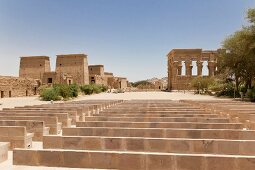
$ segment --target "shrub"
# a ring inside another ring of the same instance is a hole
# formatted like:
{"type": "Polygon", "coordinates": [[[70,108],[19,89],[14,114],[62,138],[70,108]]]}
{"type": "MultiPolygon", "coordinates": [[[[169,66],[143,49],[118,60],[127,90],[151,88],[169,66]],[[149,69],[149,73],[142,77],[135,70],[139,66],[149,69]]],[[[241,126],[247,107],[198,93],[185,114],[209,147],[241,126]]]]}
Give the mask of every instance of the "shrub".
{"type": "Polygon", "coordinates": [[[53,87],[59,94],[61,96],[65,99],[67,99],[71,97],[72,97],[71,90],[70,91],[70,86],[69,85],[61,84],[55,84],[53,87]]]}
{"type": "Polygon", "coordinates": [[[104,92],[106,92],[108,89],[108,87],[103,85],[101,87],[101,91],[104,92]]]}
{"type": "Polygon", "coordinates": [[[91,85],[84,85],[80,87],[81,90],[85,95],[89,95],[93,94],[93,89],[91,85]]]}
{"type": "Polygon", "coordinates": [[[46,88],[50,88],[46,85],[43,85],[38,88],[39,94],[41,96],[43,92],[46,88]]]}
{"type": "Polygon", "coordinates": [[[223,86],[222,90],[220,92],[216,93],[217,96],[220,97],[218,96],[223,96],[234,97],[234,93],[236,97],[240,97],[240,94],[238,93],[237,92],[235,88],[234,89],[234,84],[231,82],[227,82],[229,83],[224,83],[223,86]]]}
{"type": "Polygon", "coordinates": [[[96,93],[97,94],[102,92],[101,86],[93,84],[92,86],[91,84],[92,90],[93,88],[93,93],[96,93]]]}
{"type": "Polygon", "coordinates": [[[247,89],[246,95],[250,100],[254,102],[255,100],[255,88],[251,88],[253,89],[247,89]]]}
{"type": "Polygon", "coordinates": [[[61,84],[54,84],[53,87],[49,88],[44,87],[41,90],[40,96],[43,98],[41,99],[46,101],[55,100],[53,101],[62,99],[61,98],[61,96],[64,100],[68,100],[69,98],[73,98],[78,96],[79,92],[79,88],[85,95],[90,95],[94,93],[100,93],[107,90],[107,87],[99,85],[94,85],[96,84],[90,85],[84,85],[79,87],[78,85],[74,84],[69,85],[61,84]]]}
{"type": "Polygon", "coordinates": [[[79,91],[79,86],[76,84],[73,84],[69,85],[71,96],[72,97],[78,97],[79,91]]]}
{"type": "Polygon", "coordinates": [[[107,91],[107,87],[102,85],[99,85],[94,84],[90,85],[84,85],[80,87],[80,90],[86,95],[90,95],[94,93],[96,94],[107,91]]]}
{"type": "Polygon", "coordinates": [[[60,92],[59,90],[60,96],[61,96],[65,99],[72,97],[71,91],[68,85],[62,85],[60,88],[60,92]]]}
{"type": "Polygon", "coordinates": [[[240,92],[246,93],[247,91],[247,89],[245,85],[243,84],[242,83],[239,87],[240,92]]]}
{"type": "Polygon", "coordinates": [[[61,98],[61,96],[64,100],[68,100],[70,98],[77,97],[78,95],[78,91],[79,87],[75,84],[70,85],[60,84],[54,84],[53,87],[49,88],[45,88],[45,86],[41,91],[40,96],[43,98],[41,99],[46,101],[55,100],[53,101],[62,99],[61,98]]]}
{"type": "Polygon", "coordinates": [[[217,93],[223,90],[224,90],[224,84],[219,82],[214,82],[213,84],[209,84],[208,89],[213,92],[217,93]]]}
{"type": "Polygon", "coordinates": [[[58,91],[57,93],[56,89],[51,87],[52,88],[46,88],[43,90],[42,91],[40,95],[41,98],[42,96],[42,100],[46,101],[50,101],[52,100],[54,101],[61,100],[61,96],[60,98],[58,91]]]}

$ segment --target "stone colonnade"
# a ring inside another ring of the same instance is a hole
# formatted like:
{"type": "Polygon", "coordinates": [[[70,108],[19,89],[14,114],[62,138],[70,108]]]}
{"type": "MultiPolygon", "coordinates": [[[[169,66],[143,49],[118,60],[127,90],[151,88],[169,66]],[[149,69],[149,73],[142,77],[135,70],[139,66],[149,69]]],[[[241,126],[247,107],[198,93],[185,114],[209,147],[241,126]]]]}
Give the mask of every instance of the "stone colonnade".
{"type": "Polygon", "coordinates": [[[180,89],[187,88],[187,84],[189,84],[194,77],[199,76],[204,76],[202,72],[203,68],[203,65],[204,61],[207,61],[208,65],[207,64],[209,76],[214,76],[216,72],[217,64],[217,57],[220,51],[220,48],[219,50],[209,51],[204,51],[201,49],[172,49],[167,56],[168,58],[168,89],[171,90],[175,90],[180,89]],[[197,75],[192,75],[193,63],[193,61],[196,61],[197,71],[197,75]],[[185,75],[182,75],[182,68],[185,67],[185,75]],[[183,67],[183,61],[185,65],[183,67]]]}
{"type": "MultiPolygon", "coordinates": [[[[180,76],[182,75],[182,70],[183,64],[182,66],[182,61],[173,61],[173,75],[177,75],[180,76]]],[[[208,66],[209,76],[214,76],[216,71],[216,62],[214,61],[208,61],[208,66]]],[[[186,60],[185,63],[186,72],[185,75],[188,76],[192,76],[192,68],[193,70],[192,60],[186,60]]],[[[205,61],[196,61],[197,69],[197,76],[201,76],[202,75],[203,63],[205,61]]]]}

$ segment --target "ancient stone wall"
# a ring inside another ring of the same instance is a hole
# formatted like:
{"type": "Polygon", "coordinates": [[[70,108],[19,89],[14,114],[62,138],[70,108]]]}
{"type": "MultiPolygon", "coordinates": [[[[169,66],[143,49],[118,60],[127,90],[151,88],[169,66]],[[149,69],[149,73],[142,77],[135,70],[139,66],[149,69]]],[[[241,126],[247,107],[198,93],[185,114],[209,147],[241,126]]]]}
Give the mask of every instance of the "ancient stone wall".
{"type": "Polygon", "coordinates": [[[37,94],[38,86],[38,82],[33,79],[28,78],[24,78],[5,76],[0,76],[0,98],[16,97],[27,96],[31,96],[37,94]]]}
{"type": "Polygon", "coordinates": [[[42,81],[42,84],[45,85],[61,84],[71,84],[73,83],[73,79],[71,75],[70,77],[69,75],[65,73],[59,74],[56,73],[58,72],[48,72],[44,73],[42,81]]]}
{"type": "Polygon", "coordinates": [[[118,78],[120,83],[120,87],[118,88],[122,89],[126,89],[127,87],[127,83],[128,83],[126,78],[118,78]]]}
{"type": "Polygon", "coordinates": [[[106,85],[107,85],[107,82],[105,80],[104,70],[104,66],[102,65],[90,65],[88,66],[89,74],[89,80],[90,84],[106,85]]]}
{"type": "Polygon", "coordinates": [[[104,66],[102,65],[89,65],[88,67],[89,71],[89,75],[99,75],[103,77],[104,75],[104,66]]]}
{"type": "Polygon", "coordinates": [[[104,77],[102,77],[98,75],[90,75],[89,78],[90,84],[105,85],[107,85],[105,81],[104,77]]]}
{"type": "Polygon", "coordinates": [[[110,88],[119,89],[126,89],[128,85],[128,82],[126,78],[118,77],[108,77],[108,85],[110,88]]]}
{"type": "Polygon", "coordinates": [[[89,84],[89,75],[88,68],[87,55],[83,54],[69,54],[67,55],[57,55],[56,68],[56,73],[59,75],[67,74],[72,77],[74,83],[76,83],[80,85],[89,84]]]}
{"type": "Polygon", "coordinates": [[[58,84],[59,82],[59,80],[57,79],[59,79],[56,72],[47,72],[43,74],[42,83],[42,84],[46,85],[44,84],[58,84]]]}
{"type": "Polygon", "coordinates": [[[159,90],[163,90],[164,89],[164,85],[162,81],[156,81],[154,85],[155,87],[155,89],[159,90]]]}
{"type": "Polygon", "coordinates": [[[111,87],[111,82],[113,77],[113,73],[108,72],[104,72],[104,79],[105,83],[104,84],[108,86],[110,89],[111,87]]]}
{"type": "Polygon", "coordinates": [[[50,60],[48,56],[31,56],[27,57],[22,57],[20,58],[20,62],[19,77],[28,78],[39,79],[40,81],[43,77],[43,75],[45,72],[49,72],[51,71],[50,66],[50,60]]]}

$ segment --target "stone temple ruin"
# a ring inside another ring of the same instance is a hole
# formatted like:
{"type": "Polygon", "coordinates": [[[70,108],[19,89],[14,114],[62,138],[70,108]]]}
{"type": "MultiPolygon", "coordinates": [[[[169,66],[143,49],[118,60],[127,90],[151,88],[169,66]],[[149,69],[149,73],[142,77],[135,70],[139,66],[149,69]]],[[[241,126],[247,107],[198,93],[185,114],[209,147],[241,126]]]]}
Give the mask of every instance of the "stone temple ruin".
{"type": "Polygon", "coordinates": [[[76,83],[81,85],[85,84],[89,84],[88,75],[88,67],[87,56],[84,54],[70,54],[68,55],[57,55],[56,65],[56,69],[53,73],[51,70],[50,63],[50,58],[47,56],[37,56],[21,57],[20,62],[20,67],[19,76],[25,78],[31,78],[39,80],[43,85],[48,84],[52,84],[56,83],[61,84],[69,84],[76,83]]]}
{"type": "Polygon", "coordinates": [[[88,60],[86,54],[67,54],[65,55],[57,55],[56,63],[56,67],[55,71],[51,71],[50,57],[46,56],[32,56],[20,57],[20,62],[19,77],[4,76],[0,76],[0,90],[1,98],[11,97],[28,96],[36,95],[39,87],[42,85],[63,84],[70,84],[75,83],[79,85],[94,84],[103,85],[109,88],[122,89],[126,89],[128,85],[128,82],[126,78],[115,77],[112,73],[104,72],[104,65],[88,65],[88,60]]]}
{"type": "Polygon", "coordinates": [[[102,65],[90,65],[88,66],[89,70],[89,80],[90,84],[94,84],[93,83],[97,84],[101,84],[107,86],[112,89],[125,89],[128,87],[128,83],[127,78],[120,77],[116,77],[112,74],[114,73],[104,72],[104,66],[102,65]]]}
{"type": "Polygon", "coordinates": [[[12,97],[23,96],[29,96],[36,95],[37,93],[38,86],[38,82],[34,79],[29,78],[25,78],[6,76],[0,76],[0,98],[12,97]]]}
{"type": "Polygon", "coordinates": [[[174,49],[169,52],[167,56],[168,60],[168,89],[169,91],[174,90],[184,90],[189,89],[189,88],[191,81],[194,77],[201,76],[214,76],[217,72],[217,58],[222,49],[215,50],[209,51],[204,51],[201,49],[174,49]]]}

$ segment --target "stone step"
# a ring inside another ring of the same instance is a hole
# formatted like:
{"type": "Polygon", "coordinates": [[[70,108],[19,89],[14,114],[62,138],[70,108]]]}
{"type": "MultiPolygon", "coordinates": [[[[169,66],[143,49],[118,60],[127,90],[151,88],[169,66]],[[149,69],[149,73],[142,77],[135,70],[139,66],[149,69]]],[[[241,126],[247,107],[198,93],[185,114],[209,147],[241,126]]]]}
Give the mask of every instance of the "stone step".
{"type": "Polygon", "coordinates": [[[216,139],[197,139],[175,138],[153,138],[131,137],[116,137],[94,136],[62,136],[53,135],[49,136],[44,136],[43,141],[43,149],[61,149],[84,150],[103,150],[126,151],[149,152],[177,153],[208,154],[215,154],[238,155],[255,155],[255,140],[238,140],[216,139]]]}
{"type": "Polygon", "coordinates": [[[85,122],[76,122],[76,127],[112,127],[139,128],[181,128],[200,129],[241,129],[245,128],[244,124],[240,123],[211,123],[191,122],[133,122],[109,121],[87,121],[85,122]]]}
{"type": "Polygon", "coordinates": [[[62,131],[63,136],[100,136],[123,137],[139,137],[162,138],[181,138],[204,139],[222,139],[243,140],[255,140],[255,131],[253,130],[246,130],[224,129],[189,129],[167,128],[129,128],[107,127],[77,127],[75,128],[63,128],[62,131]]]}
{"type": "Polygon", "coordinates": [[[225,118],[215,118],[197,117],[116,117],[98,116],[94,117],[90,116],[86,116],[85,119],[85,121],[115,121],[140,122],[199,122],[218,123],[228,123],[230,122],[229,119],[225,118]]]}
{"type": "Polygon", "coordinates": [[[112,108],[104,110],[104,112],[122,112],[124,111],[128,113],[129,112],[205,112],[205,110],[201,109],[190,109],[186,108],[188,109],[183,108],[175,109],[176,108],[170,109],[161,109],[160,107],[157,109],[153,109],[149,108],[145,109],[140,109],[136,107],[127,109],[116,108],[112,108]]]}
{"type": "Polygon", "coordinates": [[[101,113],[97,114],[93,114],[92,116],[96,116],[109,117],[202,117],[215,118],[220,116],[221,115],[215,114],[158,114],[160,113],[152,114],[122,114],[116,113],[110,114],[101,113]]]}
{"type": "Polygon", "coordinates": [[[167,169],[174,170],[240,170],[254,170],[255,164],[255,156],[239,155],[196,154],[165,153],[146,152],[140,153],[142,152],[114,151],[102,151],[80,150],[72,150],[50,149],[39,150],[31,149],[28,150],[24,149],[15,149],[13,153],[13,164],[16,165],[42,166],[57,167],[84,168],[99,168],[108,169],[131,170],[163,170],[167,169]]]}

